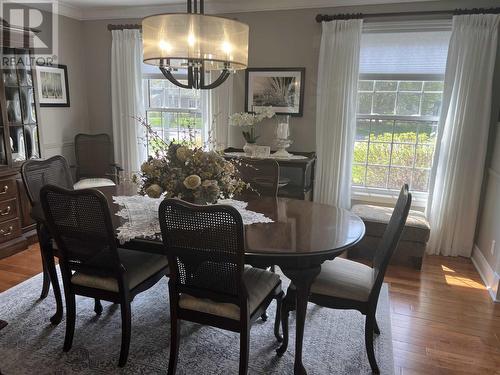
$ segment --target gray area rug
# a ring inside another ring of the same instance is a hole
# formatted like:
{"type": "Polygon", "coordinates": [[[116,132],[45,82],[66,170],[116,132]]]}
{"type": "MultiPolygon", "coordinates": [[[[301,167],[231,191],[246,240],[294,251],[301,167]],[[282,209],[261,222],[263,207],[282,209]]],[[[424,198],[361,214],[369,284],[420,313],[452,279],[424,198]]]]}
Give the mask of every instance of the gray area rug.
{"type": "MultiPolygon", "coordinates": [[[[0,317],[10,323],[0,331],[0,373],[4,375],[39,374],[166,374],[169,354],[169,312],[167,279],[162,280],[150,290],[137,296],[132,305],[132,339],[127,366],[123,369],[117,367],[121,334],[120,308],[103,301],[104,311],[100,317],[96,317],[93,311],[93,300],[86,298],[77,298],[77,319],[73,348],[67,354],[62,351],[65,329],[65,320],[53,327],[48,320],[54,311],[54,300],[52,294],[43,301],[38,300],[41,286],[41,275],[37,275],[0,295],[0,317]]],[[[356,311],[336,311],[309,304],[307,317],[303,359],[309,374],[371,374],[364,346],[364,317],[356,311]]],[[[180,355],[177,374],[236,374],[238,370],[239,352],[239,334],[186,322],[182,322],[180,355]]],[[[249,374],[293,374],[295,315],[290,316],[290,344],[288,350],[282,358],[275,356],[275,350],[279,345],[273,336],[273,323],[275,308],[274,302],[268,311],[270,318],[267,322],[257,321],[251,331],[251,347],[249,365],[249,374]]],[[[394,374],[389,299],[387,286],[383,286],[376,316],[382,333],[375,340],[376,357],[382,374],[394,374]]]]}

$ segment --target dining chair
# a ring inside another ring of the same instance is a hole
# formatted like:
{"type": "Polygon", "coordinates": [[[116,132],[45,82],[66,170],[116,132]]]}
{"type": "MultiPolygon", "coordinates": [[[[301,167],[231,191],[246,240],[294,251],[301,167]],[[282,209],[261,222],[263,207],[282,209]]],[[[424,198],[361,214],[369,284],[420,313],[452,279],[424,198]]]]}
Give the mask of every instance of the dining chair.
{"type": "Polygon", "coordinates": [[[252,198],[259,196],[277,197],[279,182],[279,166],[276,160],[270,159],[262,159],[240,158],[237,163],[237,169],[242,180],[250,185],[250,189],[244,189],[237,198],[252,198]]]}
{"type": "Polygon", "coordinates": [[[113,144],[108,134],[85,134],[81,133],[76,135],[74,141],[75,145],[76,169],[76,189],[105,186],[111,186],[119,183],[119,172],[124,170],[114,162],[114,157],[113,144]]]}
{"type": "MultiPolygon", "coordinates": [[[[380,292],[388,264],[397,246],[410,209],[412,197],[405,183],[401,190],[394,210],[384,234],[375,253],[372,267],[342,258],[336,258],[332,261],[328,261],[323,264],[320,273],[312,284],[309,301],[323,307],[335,309],[352,309],[357,310],[366,316],[365,329],[365,345],[370,365],[373,373],[379,373],[379,368],[376,361],[373,343],[373,334],[381,334],[375,316],[380,292]]],[[[282,320],[284,341],[282,347],[278,349],[278,355],[283,355],[288,345],[288,316],[293,307],[295,296],[294,286],[290,286],[287,291],[282,310],[282,320]]]]}
{"type": "Polygon", "coordinates": [[[70,190],[48,184],[41,189],[41,201],[48,227],[58,246],[60,254],[60,265],[67,309],[66,328],[64,347],[65,353],[71,349],[74,335],[76,315],[76,295],[100,299],[120,304],[122,324],[122,333],[120,355],[118,364],[121,368],[127,363],[131,334],[131,302],[136,295],[152,287],[168,272],[167,258],[163,255],[151,254],[138,251],[117,248],[117,243],[107,200],[103,193],[95,189],[70,190]]]}
{"type": "MultiPolygon", "coordinates": [[[[240,333],[240,351],[239,374],[247,374],[248,369],[250,328],[253,322],[259,318],[269,306],[273,299],[277,300],[277,318],[279,316],[283,294],[281,287],[281,281],[278,274],[244,265],[244,234],[242,218],[238,211],[231,206],[221,205],[198,206],[176,199],[166,199],[159,205],[159,218],[164,246],[170,265],[169,293],[170,299],[171,341],[168,374],[174,374],[176,370],[180,340],[180,321],[184,320],[212,326],[240,333]]],[[[274,327],[276,338],[280,341],[278,318],[274,327]]]]}
{"type": "MultiPolygon", "coordinates": [[[[21,170],[21,175],[32,209],[36,208],[40,209],[40,192],[42,187],[48,184],[55,185],[68,189],[73,189],[73,180],[69,166],[65,158],[61,155],[57,155],[45,160],[37,159],[31,159],[23,163],[21,170]]],[[[51,237],[43,221],[36,220],[36,228],[40,246],[43,269],[43,284],[40,298],[43,299],[47,297],[50,285],[52,283],[57,304],[59,305],[58,312],[51,319],[52,324],[58,324],[62,318],[62,306],[60,289],[54,263],[53,256],[59,256],[57,247],[51,237]]],[[[102,307],[99,300],[96,299],[94,310],[99,315],[102,311],[102,307]]]]}

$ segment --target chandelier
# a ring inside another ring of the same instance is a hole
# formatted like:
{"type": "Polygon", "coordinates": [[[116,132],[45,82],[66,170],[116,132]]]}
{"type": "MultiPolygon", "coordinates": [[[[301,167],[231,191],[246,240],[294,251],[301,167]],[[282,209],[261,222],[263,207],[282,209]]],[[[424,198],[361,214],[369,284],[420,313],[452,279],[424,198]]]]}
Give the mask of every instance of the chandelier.
{"type": "Polygon", "coordinates": [[[171,82],[177,86],[189,89],[212,89],[223,83],[231,73],[237,70],[246,69],[248,62],[248,48],[249,28],[246,24],[226,18],[204,15],[204,0],[187,0],[187,13],[165,14],[155,15],[147,17],[142,20],[143,39],[143,61],[148,64],[158,66],[163,75],[171,82]],[[174,72],[182,77],[182,72],[187,72],[187,84],[181,82],[175,77],[174,72]]]}

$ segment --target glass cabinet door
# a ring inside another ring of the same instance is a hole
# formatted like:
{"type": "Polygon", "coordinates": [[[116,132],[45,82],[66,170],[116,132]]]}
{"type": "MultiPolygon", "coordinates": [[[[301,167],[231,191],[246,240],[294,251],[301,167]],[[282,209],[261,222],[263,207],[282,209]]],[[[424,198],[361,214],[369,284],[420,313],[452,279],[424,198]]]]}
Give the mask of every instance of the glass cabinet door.
{"type": "Polygon", "coordinates": [[[37,108],[35,98],[36,94],[34,84],[32,67],[30,65],[31,61],[29,51],[24,50],[3,49],[3,53],[13,58],[15,65],[6,66],[2,71],[2,76],[5,95],[5,107],[7,123],[1,125],[2,147],[0,147],[0,164],[7,164],[9,160],[8,154],[10,154],[12,163],[19,164],[26,160],[33,158],[40,158],[40,152],[38,132],[37,113],[37,108]]]}

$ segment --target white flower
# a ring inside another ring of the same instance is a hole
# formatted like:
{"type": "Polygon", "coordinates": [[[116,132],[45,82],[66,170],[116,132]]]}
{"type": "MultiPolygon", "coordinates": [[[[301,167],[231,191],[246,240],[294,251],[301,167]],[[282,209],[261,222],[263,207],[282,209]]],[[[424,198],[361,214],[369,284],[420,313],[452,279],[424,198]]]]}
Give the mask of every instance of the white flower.
{"type": "Polygon", "coordinates": [[[272,118],[275,114],[275,113],[271,106],[266,107],[257,108],[255,113],[241,112],[230,115],[229,118],[230,125],[240,127],[251,126],[255,125],[261,121],[266,118],[272,118]]]}

